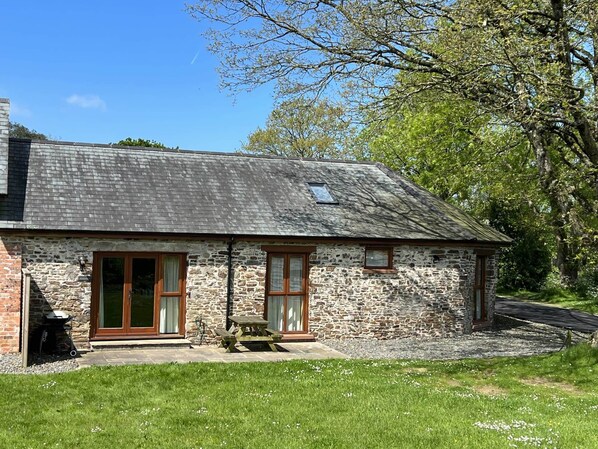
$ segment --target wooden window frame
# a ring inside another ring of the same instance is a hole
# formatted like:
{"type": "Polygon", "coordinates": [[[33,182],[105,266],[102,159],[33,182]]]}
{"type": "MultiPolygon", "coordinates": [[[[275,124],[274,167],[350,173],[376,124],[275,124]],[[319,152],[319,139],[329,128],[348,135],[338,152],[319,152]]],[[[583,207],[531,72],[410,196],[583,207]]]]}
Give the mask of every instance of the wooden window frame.
{"type": "Polygon", "coordinates": [[[476,253],[474,272],[473,297],[473,323],[476,324],[484,323],[488,320],[486,299],[487,277],[487,268],[488,256],[484,254],[476,253]],[[477,312],[476,297],[476,293],[480,290],[480,302],[481,306],[480,315],[481,319],[476,319],[477,312]],[[481,264],[480,275],[480,279],[478,279],[478,264],[481,264]]]}
{"type": "Polygon", "coordinates": [[[159,330],[160,324],[157,320],[158,335],[171,336],[185,336],[186,308],[186,266],[187,254],[183,253],[159,253],[159,276],[157,284],[158,286],[156,305],[159,318],[159,314],[161,299],[163,297],[179,297],[179,323],[178,327],[179,331],[178,333],[159,334],[159,330]],[[164,274],[164,257],[168,256],[179,256],[179,267],[178,292],[163,292],[164,274]]]}
{"type": "Polygon", "coordinates": [[[393,270],[393,247],[389,246],[366,246],[364,253],[364,269],[369,270],[375,271],[379,270],[388,272],[393,270]],[[385,251],[387,254],[387,262],[386,266],[372,266],[368,265],[368,260],[367,255],[368,251],[385,251]]]}
{"type": "Polygon", "coordinates": [[[301,247],[302,251],[297,251],[291,252],[280,250],[284,248],[288,250],[297,248],[298,247],[287,246],[285,247],[282,246],[278,247],[270,247],[274,251],[269,251],[267,255],[264,319],[268,320],[268,298],[271,296],[283,296],[283,330],[280,332],[287,335],[294,334],[304,334],[308,333],[308,319],[309,315],[308,311],[309,305],[309,257],[310,249],[316,247],[301,247]],[[298,331],[286,331],[287,325],[287,299],[289,296],[293,297],[303,297],[303,306],[302,315],[303,329],[298,331]],[[290,258],[294,256],[303,257],[302,288],[301,292],[290,292],[290,258]],[[271,262],[272,257],[280,257],[284,257],[283,268],[283,291],[274,291],[270,290],[271,284],[270,280],[271,262]]]}
{"type": "Polygon", "coordinates": [[[186,262],[187,254],[175,252],[137,252],[116,251],[112,252],[94,252],[93,257],[90,338],[102,339],[118,337],[123,339],[149,336],[167,338],[178,338],[185,335],[186,309],[186,262]],[[135,258],[155,258],[156,264],[154,291],[154,322],[152,328],[136,328],[136,332],[125,332],[127,320],[130,320],[130,308],[123,305],[123,327],[117,328],[99,328],[99,306],[100,276],[101,270],[99,269],[101,262],[104,257],[125,257],[125,280],[123,288],[123,298],[124,302],[124,292],[130,284],[132,265],[127,259],[131,260],[135,258]],[[159,334],[160,297],[180,297],[179,312],[179,334],[159,334]],[[179,274],[179,288],[177,292],[163,292],[163,260],[164,256],[178,256],[180,261],[179,274]]]}

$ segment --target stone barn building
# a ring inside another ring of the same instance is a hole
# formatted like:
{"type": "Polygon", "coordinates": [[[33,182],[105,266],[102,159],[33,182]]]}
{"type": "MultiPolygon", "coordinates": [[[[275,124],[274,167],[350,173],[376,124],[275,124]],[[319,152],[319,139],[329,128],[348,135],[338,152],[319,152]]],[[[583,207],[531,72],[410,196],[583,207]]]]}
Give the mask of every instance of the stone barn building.
{"type": "Polygon", "coordinates": [[[224,326],[228,315],[257,314],[266,317],[270,327],[282,332],[285,339],[398,338],[408,336],[446,336],[469,332],[493,322],[498,249],[510,241],[506,236],[477,221],[380,164],[366,162],[314,160],[17,139],[8,138],[8,100],[0,99],[0,352],[17,352],[20,347],[22,269],[30,272],[30,329],[34,329],[48,311],[61,310],[73,315],[73,340],[79,349],[88,348],[93,341],[116,339],[214,338],[213,329],[224,326]]]}

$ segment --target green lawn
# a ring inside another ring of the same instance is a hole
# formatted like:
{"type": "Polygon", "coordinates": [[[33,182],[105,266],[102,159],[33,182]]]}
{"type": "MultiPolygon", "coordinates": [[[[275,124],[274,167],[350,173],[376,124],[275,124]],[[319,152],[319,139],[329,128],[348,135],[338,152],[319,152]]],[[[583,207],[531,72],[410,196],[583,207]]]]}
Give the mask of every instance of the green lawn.
{"type": "Polygon", "coordinates": [[[569,290],[556,288],[546,290],[539,292],[532,292],[524,290],[512,291],[504,291],[496,293],[500,296],[511,297],[519,300],[543,303],[565,308],[578,310],[593,314],[598,314],[598,304],[595,299],[583,297],[569,290]]]}
{"type": "Polygon", "coordinates": [[[36,376],[0,375],[0,448],[74,447],[79,448],[331,448],[489,448],[530,447],[586,448],[598,447],[598,351],[579,345],[564,353],[540,357],[442,362],[388,361],[306,361],[274,363],[160,365],[96,368],[63,374],[36,376]]]}

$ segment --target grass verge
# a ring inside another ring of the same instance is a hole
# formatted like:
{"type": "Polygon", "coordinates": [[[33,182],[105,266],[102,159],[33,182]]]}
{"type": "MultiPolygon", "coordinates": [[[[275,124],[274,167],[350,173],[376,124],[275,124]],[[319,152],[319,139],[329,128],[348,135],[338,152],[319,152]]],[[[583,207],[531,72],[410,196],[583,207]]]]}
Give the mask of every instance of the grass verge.
{"type": "Polygon", "coordinates": [[[509,358],[439,362],[411,361],[299,361],[275,363],[156,365],[91,368],[63,374],[33,376],[1,375],[0,447],[21,448],[56,447],[98,448],[122,447],[133,448],[241,448],[264,447],[304,448],[417,448],[598,447],[595,432],[598,419],[598,351],[584,344],[557,354],[528,358],[509,358]]]}

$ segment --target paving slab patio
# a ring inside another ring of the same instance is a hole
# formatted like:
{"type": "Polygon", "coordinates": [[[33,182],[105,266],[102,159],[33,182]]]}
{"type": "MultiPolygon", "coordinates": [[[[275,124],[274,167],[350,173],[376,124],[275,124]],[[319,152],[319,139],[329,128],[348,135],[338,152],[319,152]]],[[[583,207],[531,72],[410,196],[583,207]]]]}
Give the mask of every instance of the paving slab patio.
{"type": "Polygon", "coordinates": [[[314,360],[347,358],[348,356],[321,343],[315,342],[278,343],[279,352],[273,352],[267,349],[238,346],[238,351],[226,353],[224,348],[208,345],[189,348],[158,348],[122,349],[93,351],[82,354],[77,360],[80,367],[139,364],[181,363],[202,362],[267,362],[293,360],[314,360]]]}

